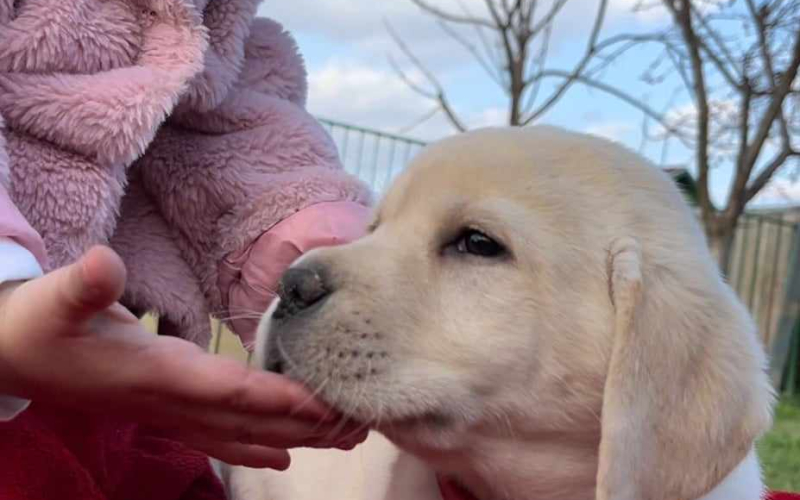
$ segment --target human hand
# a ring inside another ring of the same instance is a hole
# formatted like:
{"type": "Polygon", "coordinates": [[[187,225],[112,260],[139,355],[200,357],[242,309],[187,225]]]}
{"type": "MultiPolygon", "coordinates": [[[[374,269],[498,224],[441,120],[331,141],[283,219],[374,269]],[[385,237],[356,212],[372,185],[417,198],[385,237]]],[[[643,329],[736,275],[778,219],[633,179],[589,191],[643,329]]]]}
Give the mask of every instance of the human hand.
{"type": "Polygon", "coordinates": [[[107,247],[93,248],[77,263],[25,283],[8,283],[0,287],[0,393],[51,403],[81,411],[116,415],[169,430],[170,435],[194,448],[231,464],[283,469],[289,466],[288,447],[352,447],[365,438],[367,432],[355,428],[315,399],[305,388],[278,375],[247,369],[238,362],[209,354],[188,341],[149,334],[135,317],[117,302],[123,292],[126,272],[121,259],[107,247]]]}

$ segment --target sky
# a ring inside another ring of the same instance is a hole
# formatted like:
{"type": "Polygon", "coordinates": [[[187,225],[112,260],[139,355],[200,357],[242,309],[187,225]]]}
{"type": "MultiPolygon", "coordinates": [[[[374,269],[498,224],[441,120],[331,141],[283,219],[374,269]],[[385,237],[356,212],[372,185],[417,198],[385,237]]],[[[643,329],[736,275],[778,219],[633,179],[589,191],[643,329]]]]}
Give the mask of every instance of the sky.
{"type": "MultiPolygon", "coordinates": [[[[424,85],[424,79],[396,46],[386,28],[387,21],[440,81],[456,111],[471,128],[504,124],[507,114],[506,97],[470,54],[460,46],[429,17],[408,0],[268,0],[259,7],[259,15],[277,20],[293,34],[305,59],[309,75],[309,111],[317,116],[430,141],[455,132],[441,113],[412,128],[424,116],[430,113],[435,104],[409,89],[389,63],[391,56],[414,81],[424,85]]],[[[576,85],[537,122],[600,135],[622,143],[640,152],[659,165],[692,167],[691,152],[676,143],[671,144],[665,156],[659,145],[642,146],[642,115],[640,111],[606,94],[576,85]]],[[[656,47],[642,46],[628,53],[624,59],[608,67],[602,76],[604,81],[621,87],[656,110],[671,113],[691,108],[691,101],[687,95],[670,91],[678,85],[654,87],[640,80],[640,74],[658,56],[656,47]]],[[[549,67],[570,70],[582,55],[597,7],[597,0],[570,0],[558,18],[552,35],[549,67]]],[[[618,33],[651,31],[669,22],[669,13],[658,7],[634,13],[635,0],[611,0],[600,40],[618,33]]],[[[800,203],[800,185],[783,176],[766,190],[758,200],[760,204],[800,203]]],[[[730,183],[730,168],[721,165],[712,171],[710,189],[715,200],[722,205],[730,183]]],[[[430,0],[431,4],[461,13],[461,4],[478,15],[483,2],[479,0],[430,0]]],[[[459,31],[470,40],[476,39],[473,31],[459,31]]]]}

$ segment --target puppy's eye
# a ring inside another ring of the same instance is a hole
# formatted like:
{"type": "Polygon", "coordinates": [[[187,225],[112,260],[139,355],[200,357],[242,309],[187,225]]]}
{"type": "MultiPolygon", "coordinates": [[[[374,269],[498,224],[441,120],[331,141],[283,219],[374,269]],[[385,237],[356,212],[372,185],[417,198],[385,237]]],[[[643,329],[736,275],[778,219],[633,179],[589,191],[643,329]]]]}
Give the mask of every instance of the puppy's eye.
{"type": "Polygon", "coordinates": [[[456,251],[463,254],[469,254],[481,257],[490,258],[501,256],[505,253],[505,248],[500,244],[480,231],[470,229],[463,233],[456,242],[456,251]]]}

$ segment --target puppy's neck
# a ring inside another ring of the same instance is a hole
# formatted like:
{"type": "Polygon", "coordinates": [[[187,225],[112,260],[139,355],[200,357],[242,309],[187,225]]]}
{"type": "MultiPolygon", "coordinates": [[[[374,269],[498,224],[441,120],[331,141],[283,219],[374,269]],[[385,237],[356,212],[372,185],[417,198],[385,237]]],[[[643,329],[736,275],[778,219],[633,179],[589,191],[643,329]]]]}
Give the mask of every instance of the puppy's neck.
{"type": "MultiPolygon", "coordinates": [[[[511,442],[507,440],[484,440],[471,452],[469,457],[454,457],[433,459],[432,463],[437,470],[456,481],[477,500],[500,498],[511,500],[594,500],[597,469],[597,448],[592,448],[588,442],[564,440],[564,436],[554,435],[548,439],[537,439],[535,443],[511,442]]],[[[698,500],[760,500],[765,490],[757,456],[754,449],[738,466],[711,491],[698,500]]]]}
{"type": "Polygon", "coordinates": [[[537,436],[535,440],[515,440],[485,437],[478,438],[468,450],[462,453],[423,457],[434,469],[458,482],[478,500],[501,498],[517,500],[560,500],[593,499],[597,470],[597,452],[599,443],[595,440],[578,438],[560,433],[537,436]]]}

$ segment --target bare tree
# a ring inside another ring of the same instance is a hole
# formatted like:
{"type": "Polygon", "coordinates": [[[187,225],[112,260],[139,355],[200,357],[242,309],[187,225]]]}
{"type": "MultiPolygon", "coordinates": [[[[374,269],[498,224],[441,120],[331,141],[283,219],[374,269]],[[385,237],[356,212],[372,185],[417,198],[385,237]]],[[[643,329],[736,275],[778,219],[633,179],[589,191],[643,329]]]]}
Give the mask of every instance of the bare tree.
{"type": "Polygon", "coordinates": [[[716,3],[682,0],[664,0],[660,2],[671,14],[672,24],[664,30],[651,35],[652,42],[662,45],[662,56],[648,70],[644,77],[656,86],[664,82],[664,76],[654,77],[660,68],[677,74],[683,90],[690,96],[693,106],[686,112],[666,117],[671,129],[650,138],[665,142],[677,138],[692,147],[697,175],[697,199],[707,234],[723,271],[728,272],[736,225],[746,206],[791,160],[800,158],[800,79],[797,74],[800,63],[800,0],[737,0],[716,3]],[[733,178],[724,206],[718,207],[712,202],[709,187],[713,166],[727,163],[732,166],[733,178]]]}
{"type": "MultiPolygon", "coordinates": [[[[441,29],[474,57],[492,81],[496,83],[508,98],[508,124],[522,126],[530,124],[547,112],[563,95],[587,66],[597,50],[597,41],[606,15],[608,0],[599,0],[596,13],[585,51],[563,82],[544,93],[542,84],[547,75],[542,74],[550,56],[550,43],[556,19],[567,4],[569,0],[554,0],[548,4],[541,0],[483,0],[477,9],[473,1],[473,10],[480,9],[480,15],[473,12],[461,1],[459,12],[450,12],[436,6],[432,0],[410,0],[425,13],[435,18],[441,29]],[[471,28],[472,32],[464,32],[463,27],[471,28]]],[[[467,125],[450,103],[446,90],[435,75],[388,23],[387,29],[402,52],[423,77],[424,83],[414,82],[390,55],[390,62],[400,76],[412,90],[435,103],[437,111],[442,111],[453,126],[460,131],[467,130],[467,125]]]]}
{"type": "MultiPolygon", "coordinates": [[[[569,0],[482,0],[483,16],[472,13],[462,3],[459,12],[444,11],[430,0],[409,0],[437,21],[444,30],[468,51],[508,97],[508,124],[525,126],[536,121],[563,97],[568,89],[576,83],[607,93],[644,113],[643,139],[662,143],[665,152],[674,141],[693,153],[693,161],[697,176],[697,201],[708,237],[724,272],[728,269],[735,228],[745,207],[790,160],[800,158],[800,145],[797,137],[800,130],[800,0],[656,0],[651,4],[639,3],[637,9],[660,8],[668,10],[671,21],[663,28],[649,33],[619,34],[600,39],[607,8],[607,0],[598,0],[594,21],[583,56],[568,70],[548,68],[550,43],[555,22],[569,0]],[[682,110],[658,111],[629,91],[607,83],[604,74],[633,50],[653,44],[660,49],[660,55],[642,71],[641,80],[661,88],[675,100],[687,96],[690,104],[682,110]],[[713,167],[727,162],[733,168],[733,181],[724,206],[715,206],[709,188],[713,167]],[[472,28],[474,36],[467,36],[459,26],[472,28]]],[[[450,102],[443,85],[396,32],[389,27],[396,44],[424,78],[424,84],[413,80],[392,60],[393,66],[412,89],[435,103],[437,111],[443,111],[455,128],[462,131],[468,128],[450,102]]]]}

